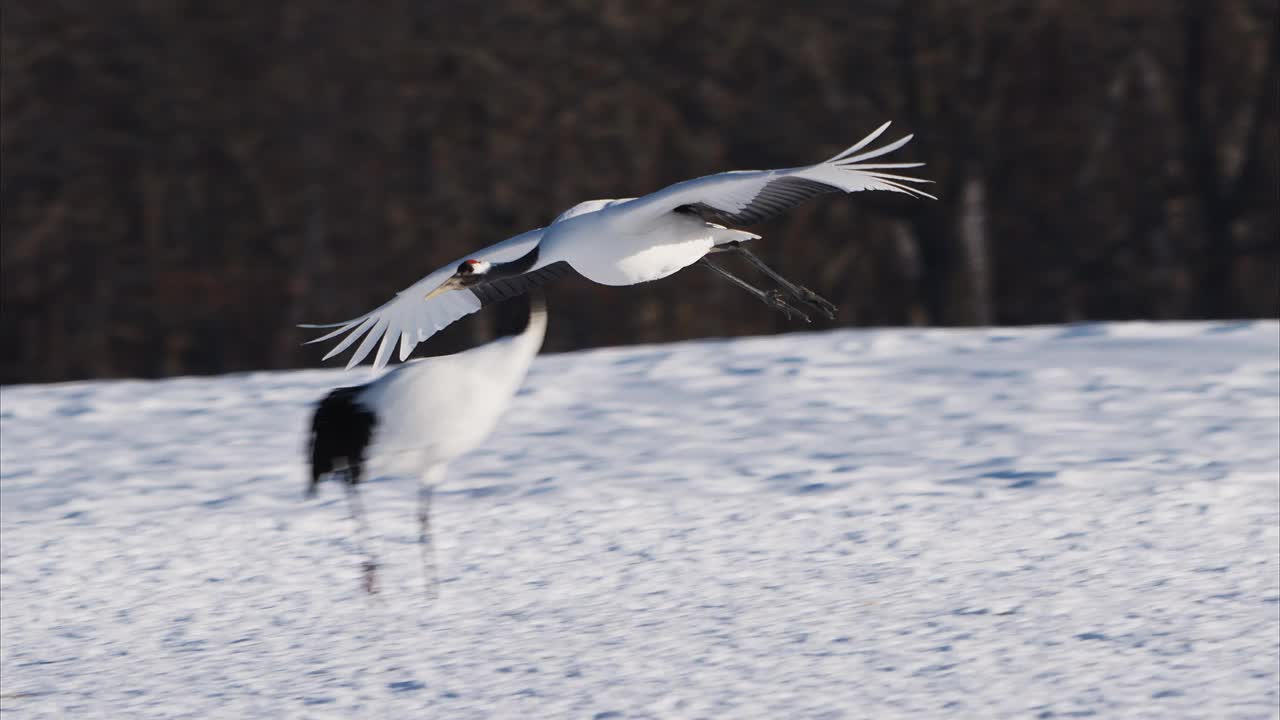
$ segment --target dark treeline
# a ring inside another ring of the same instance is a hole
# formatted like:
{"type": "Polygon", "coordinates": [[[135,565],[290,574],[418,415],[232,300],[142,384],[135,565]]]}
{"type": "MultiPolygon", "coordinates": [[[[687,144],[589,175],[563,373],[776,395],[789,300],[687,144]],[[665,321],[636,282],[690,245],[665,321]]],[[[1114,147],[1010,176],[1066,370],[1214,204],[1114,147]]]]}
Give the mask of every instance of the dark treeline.
{"type": "MultiPolygon", "coordinates": [[[[371,309],[440,264],[546,221],[581,199],[640,195],[681,179],[728,169],[792,166],[825,159],[888,119],[918,138],[894,159],[926,161],[937,203],[878,193],[822,199],[762,228],[757,250],[778,269],[841,305],[839,324],[1018,324],[1113,319],[1272,317],[1280,314],[1280,14],[1277,0],[1116,0],[1109,2],[978,0],[865,0],[814,4],[668,0],[529,4],[520,2],[286,0],[257,2],[3,0],[0,22],[0,198],[3,204],[1,382],[315,366],[323,354],[294,323],[343,320],[371,309]]],[[[657,283],[615,290],[575,280],[552,288],[548,351],[801,328],[696,267],[657,283]]],[[[438,337],[437,350],[485,338],[494,319],[488,309],[438,337]]]]}

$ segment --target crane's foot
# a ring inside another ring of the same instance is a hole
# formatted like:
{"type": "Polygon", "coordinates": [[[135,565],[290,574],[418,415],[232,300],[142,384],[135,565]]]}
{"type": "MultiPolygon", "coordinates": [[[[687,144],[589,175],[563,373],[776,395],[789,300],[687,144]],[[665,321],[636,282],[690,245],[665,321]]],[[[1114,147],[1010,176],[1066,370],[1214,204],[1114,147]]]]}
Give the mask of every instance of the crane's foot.
{"type": "Polygon", "coordinates": [[[781,290],[775,290],[764,291],[749,284],[720,267],[704,257],[699,262],[760,300],[768,306],[780,311],[790,319],[797,318],[803,319],[806,323],[811,322],[807,314],[787,301],[787,295],[781,290]]]}
{"type": "Polygon", "coordinates": [[[377,570],[378,566],[376,562],[369,560],[362,563],[362,587],[368,594],[373,595],[378,593],[377,574],[377,570]]]}
{"type": "Polygon", "coordinates": [[[812,323],[808,315],[788,302],[785,295],[782,291],[774,289],[761,293],[760,298],[765,304],[783,313],[789,320],[797,318],[802,320],[806,323],[812,323]]]}
{"type": "Polygon", "coordinates": [[[811,306],[823,313],[830,320],[834,320],[838,309],[835,305],[811,290],[803,286],[795,285],[795,290],[797,291],[796,298],[802,302],[811,306]]]}
{"type": "Polygon", "coordinates": [[[798,285],[786,279],[739,243],[735,242],[717,248],[717,252],[726,252],[740,255],[767,276],[776,282],[797,301],[801,302],[822,313],[829,319],[834,320],[836,316],[836,306],[806,287],[798,285]]]}

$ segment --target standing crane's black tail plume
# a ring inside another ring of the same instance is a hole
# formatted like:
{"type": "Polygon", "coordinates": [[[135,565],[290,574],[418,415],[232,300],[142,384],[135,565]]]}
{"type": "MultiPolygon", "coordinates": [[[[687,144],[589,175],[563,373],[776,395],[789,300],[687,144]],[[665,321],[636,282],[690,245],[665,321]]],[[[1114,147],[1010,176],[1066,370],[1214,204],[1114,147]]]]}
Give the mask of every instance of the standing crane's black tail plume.
{"type": "Polygon", "coordinates": [[[316,496],[320,484],[329,474],[340,473],[345,486],[349,507],[356,530],[359,552],[366,558],[362,564],[362,582],[366,591],[372,594],[377,591],[376,572],[378,564],[367,541],[368,530],[359,491],[367,451],[371,441],[376,420],[375,415],[358,402],[357,397],[363,386],[336,388],[318,404],[313,415],[310,439],[310,480],[306,493],[307,498],[316,496]]]}
{"type": "Polygon", "coordinates": [[[307,497],[315,497],[320,482],[329,474],[345,468],[345,481],[354,485],[361,481],[365,456],[371,441],[376,419],[374,414],[360,405],[356,398],[363,386],[337,388],[329,393],[317,406],[313,414],[310,441],[311,478],[307,491],[307,497]]]}

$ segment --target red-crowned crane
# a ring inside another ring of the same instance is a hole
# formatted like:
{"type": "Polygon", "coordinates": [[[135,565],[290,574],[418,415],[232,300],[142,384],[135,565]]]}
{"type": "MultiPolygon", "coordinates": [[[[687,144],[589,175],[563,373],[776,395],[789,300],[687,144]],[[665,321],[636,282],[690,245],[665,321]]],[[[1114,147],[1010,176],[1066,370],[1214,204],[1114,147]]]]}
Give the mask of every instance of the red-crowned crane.
{"type": "Polygon", "coordinates": [[[770,219],[820,194],[880,190],[934,198],[910,184],[930,181],[883,171],[919,167],[924,163],[868,163],[909,143],[911,135],[875,149],[864,150],[890,126],[887,122],[858,143],[822,163],[787,169],[725,172],[681,182],[640,198],[585,201],[562,213],[549,226],[521,234],[436,270],[372,312],[344,323],[302,326],[335,329],[310,343],[345,336],[324,358],[333,357],[363,338],[347,364],[351,369],[378,347],[373,366],[385,367],[398,338],[400,360],[407,358],[417,343],[483,305],[516,295],[561,276],[577,273],[596,283],[613,286],[631,285],[661,279],[695,263],[704,264],[776,309],[808,319],[805,313],[788,302],[785,296],[834,317],[835,307],[808,289],[785,280],[742,246],[759,235],[727,227],[752,225],[770,219]],[[781,291],[760,291],[706,259],[710,253],[738,253],[780,284],[781,291]]]}
{"type": "Polygon", "coordinates": [[[419,542],[423,547],[425,568],[427,563],[426,548],[429,541],[429,508],[432,489],[444,478],[449,462],[478,448],[490,434],[522,383],[542,343],[546,326],[546,311],[541,289],[513,298],[510,317],[519,323],[498,330],[503,336],[460,353],[412,360],[366,384],[335,389],[319,402],[313,414],[309,446],[311,477],[306,494],[313,497],[324,478],[333,476],[344,481],[364,555],[364,584],[367,591],[375,592],[377,560],[366,543],[367,529],[358,489],[370,461],[407,468],[419,476],[419,542]]]}

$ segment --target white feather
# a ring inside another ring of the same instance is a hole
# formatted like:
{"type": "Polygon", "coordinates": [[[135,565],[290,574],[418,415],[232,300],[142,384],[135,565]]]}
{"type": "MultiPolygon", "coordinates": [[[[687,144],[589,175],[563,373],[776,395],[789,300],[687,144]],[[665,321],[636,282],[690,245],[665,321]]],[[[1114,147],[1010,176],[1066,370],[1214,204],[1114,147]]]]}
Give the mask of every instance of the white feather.
{"type": "Polygon", "coordinates": [[[924,163],[904,163],[865,165],[862,161],[881,156],[900,148],[914,137],[909,135],[885,146],[859,155],[853,155],[880,136],[891,124],[885,123],[861,141],[827,161],[810,166],[773,170],[733,171],[700,177],[675,184],[617,207],[611,211],[628,214],[630,222],[639,226],[681,206],[701,204],[733,211],[744,209],[769,182],[788,176],[816,180],[839,188],[845,192],[884,190],[935,199],[932,195],[905,184],[932,182],[928,180],[884,173],[880,169],[921,167],[924,163]]]}
{"type": "Polygon", "coordinates": [[[414,473],[420,472],[422,467],[446,463],[479,447],[495,426],[522,382],[532,361],[541,347],[546,325],[546,313],[540,309],[531,313],[529,325],[519,334],[498,339],[457,354],[412,360],[380,376],[361,390],[357,401],[377,414],[371,457],[376,459],[382,472],[398,469],[414,473]],[[393,462],[408,463],[406,467],[395,468],[393,462]]]}
{"type": "MultiPolygon", "coordinates": [[[[541,238],[544,229],[539,228],[508,239],[441,267],[399,293],[392,300],[367,314],[336,325],[337,329],[307,342],[314,343],[332,339],[345,334],[341,341],[323,357],[327,360],[345,350],[363,337],[362,341],[347,363],[348,370],[360,363],[378,346],[373,365],[378,370],[386,366],[396,341],[400,345],[399,358],[405,360],[417,344],[466,315],[481,309],[480,300],[468,290],[449,291],[426,301],[425,296],[441,285],[455,272],[458,265],[466,259],[476,259],[492,262],[505,262],[516,259],[530,250],[541,238]]],[[[302,325],[307,328],[336,326],[302,325]]]]}

